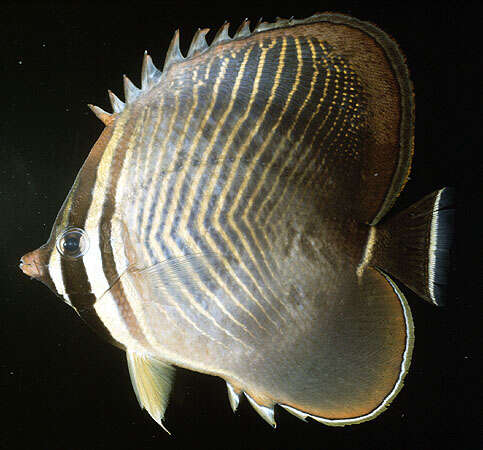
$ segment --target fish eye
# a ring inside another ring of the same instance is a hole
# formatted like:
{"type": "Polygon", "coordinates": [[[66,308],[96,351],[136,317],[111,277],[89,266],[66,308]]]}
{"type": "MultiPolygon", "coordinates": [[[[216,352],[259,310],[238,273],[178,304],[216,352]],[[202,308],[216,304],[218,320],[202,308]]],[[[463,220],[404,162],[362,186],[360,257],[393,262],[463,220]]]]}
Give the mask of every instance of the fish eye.
{"type": "Polygon", "coordinates": [[[79,258],[87,252],[89,245],[88,237],[86,232],[79,228],[68,228],[62,232],[57,239],[56,245],[57,249],[62,256],[73,259],[79,258]]]}

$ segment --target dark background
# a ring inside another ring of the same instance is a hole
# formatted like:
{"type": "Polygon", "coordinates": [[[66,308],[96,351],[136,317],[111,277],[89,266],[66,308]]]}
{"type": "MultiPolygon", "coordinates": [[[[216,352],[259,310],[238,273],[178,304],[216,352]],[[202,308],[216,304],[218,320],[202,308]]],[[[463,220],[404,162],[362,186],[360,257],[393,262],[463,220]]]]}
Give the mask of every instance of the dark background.
{"type": "Polygon", "coordinates": [[[481,150],[480,120],[481,66],[477,3],[435,3],[431,8],[422,2],[410,9],[405,1],[393,6],[371,6],[364,2],[321,2],[306,6],[299,2],[290,7],[271,1],[241,6],[236,2],[185,2],[181,0],[150,4],[141,0],[130,5],[92,3],[63,5],[52,2],[0,5],[0,365],[0,449],[154,449],[163,448],[298,449],[442,449],[475,448],[482,446],[479,422],[481,373],[475,366],[481,351],[480,316],[475,308],[481,302],[480,229],[481,192],[477,191],[481,167],[476,156],[481,150]],[[273,20],[277,15],[301,18],[326,10],[348,13],[377,24],[396,39],[406,55],[416,92],[416,150],[411,178],[394,209],[401,209],[443,185],[458,188],[457,236],[448,305],[442,309],[430,306],[405,289],[416,325],[416,343],[411,368],[404,387],[388,410],[372,422],[336,429],[316,423],[304,423],[277,407],[277,430],[271,429],[243,400],[236,415],[231,412],[222,379],[179,370],[165,424],[174,435],[170,437],[136,404],[123,353],[99,340],[74,313],[40,283],[27,279],[17,267],[20,256],[46,242],[53,220],[102,126],[85,105],[92,102],[108,110],[107,88],[121,95],[121,76],[124,72],[139,85],[142,54],[147,48],[160,68],[173,31],[180,26],[182,48],[185,52],[197,27],[219,27],[227,18],[235,29],[243,18],[273,20]]]}

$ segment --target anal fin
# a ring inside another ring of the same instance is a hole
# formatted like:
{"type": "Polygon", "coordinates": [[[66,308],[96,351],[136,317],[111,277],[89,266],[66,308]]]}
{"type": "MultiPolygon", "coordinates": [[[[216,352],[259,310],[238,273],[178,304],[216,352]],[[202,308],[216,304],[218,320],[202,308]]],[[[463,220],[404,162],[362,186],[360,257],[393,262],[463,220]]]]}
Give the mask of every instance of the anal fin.
{"type": "Polygon", "coordinates": [[[146,409],[153,419],[164,429],[170,434],[164,426],[162,422],[169,401],[169,397],[173,382],[175,369],[174,367],[151,357],[127,350],[126,354],[130,376],[136,396],[140,404],[141,408],[146,409]]]}

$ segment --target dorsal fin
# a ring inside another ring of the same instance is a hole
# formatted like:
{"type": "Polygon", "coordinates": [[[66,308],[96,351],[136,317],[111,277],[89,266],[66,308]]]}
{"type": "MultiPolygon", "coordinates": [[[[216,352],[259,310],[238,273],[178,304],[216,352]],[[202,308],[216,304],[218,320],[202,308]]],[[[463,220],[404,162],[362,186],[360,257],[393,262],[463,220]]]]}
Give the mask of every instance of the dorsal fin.
{"type": "MultiPolygon", "coordinates": [[[[232,45],[236,48],[243,43],[235,41],[261,39],[260,34],[277,34],[278,30],[284,35],[312,33],[307,25],[319,23],[312,30],[327,28],[322,24],[331,24],[331,31],[324,30],[324,37],[338,48],[340,55],[353,55],[358,66],[359,77],[365,78],[365,82],[371,92],[368,98],[373,99],[382,94],[385,85],[375,82],[373,72],[366,68],[363,58],[354,47],[354,40],[364,41],[365,49],[376,55],[371,61],[387,72],[388,82],[399,86],[400,98],[394,98],[390,107],[401,111],[400,132],[398,137],[392,129],[397,126],[397,120],[390,121],[394,114],[384,114],[383,110],[389,108],[388,104],[374,101],[368,106],[376,111],[367,116],[378,131],[383,141],[375,139],[373,149],[362,156],[365,160],[363,178],[366,182],[360,192],[359,220],[375,225],[392,205],[408,178],[412,154],[413,143],[414,103],[412,96],[412,86],[403,56],[395,42],[377,27],[346,15],[333,13],[322,13],[303,19],[291,19],[278,18],[272,24],[260,19],[254,30],[250,31],[249,22],[245,19],[232,39],[228,33],[229,23],[223,24],[211,44],[207,46],[205,38],[207,30],[198,30],[193,39],[186,59],[182,55],[179,46],[179,31],[175,32],[167,53],[164,67],[165,71],[192,58],[202,58],[219,47],[232,45]],[[343,28],[351,32],[353,39],[331,40],[331,34],[337,34],[343,28]],[[383,156],[376,156],[381,163],[374,171],[374,155],[383,152],[383,156]],[[300,26],[299,31],[290,29],[300,26]],[[390,145],[383,143],[390,140],[390,145]],[[374,118],[380,114],[381,119],[374,118]],[[391,132],[386,131],[391,127],[391,132]]],[[[146,54],[143,62],[142,91],[152,89],[166,78],[153,65],[150,57],[146,54]]],[[[110,92],[114,113],[121,113],[125,104],[110,92]]],[[[128,85],[126,100],[128,104],[136,91],[128,85]]],[[[96,109],[95,114],[104,121],[108,117],[96,109]]]]}
{"type": "MultiPolygon", "coordinates": [[[[253,31],[250,30],[250,22],[247,18],[242,22],[233,37],[228,34],[230,23],[226,21],[219,29],[212,42],[208,45],[206,38],[209,28],[198,29],[193,38],[188,51],[186,58],[182,55],[179,45],[179,30],[176,30],[174,34],[166,54],[163,71],[165,71],[175,64],[208,51],[221,44],[234,40],[247,38],[257,33],[273,29],[314,22],[322,15],[317,14],[305,19],[297,20],[292,18],[286,19],[277,17],[275,22],[271,23],[259,19],[253,31]]],[[[125,75],[123,80],[125,95],[125,102],[122,102],[116,95],[109,91],[109,97],[113,109],[113,113],[119,113],[124,110],[125,104],[134,102],[141,93],[147,91],[161,81],[163,72],[156,68],[149,54],[145,50],[143,59],[141,77],[141,89],[137,88],[125,75]]],[[[98,107],[89,106],[96,116],[106,125],[112,121],[115,117],[98,107]]]]}

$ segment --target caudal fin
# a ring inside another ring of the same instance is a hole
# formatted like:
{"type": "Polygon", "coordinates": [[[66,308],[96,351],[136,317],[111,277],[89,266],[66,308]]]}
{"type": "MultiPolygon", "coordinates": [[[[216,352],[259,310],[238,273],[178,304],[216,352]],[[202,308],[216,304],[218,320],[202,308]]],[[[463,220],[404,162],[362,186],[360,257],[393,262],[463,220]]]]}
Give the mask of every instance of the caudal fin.
{"type": "Polygon", "coordinates": [[[444,304],[449,268],[449,253],[454,233],[454,190],[450,188],[444,188],[425,197],[402,212],[384,221],[372,230],[368,244],[371,248],[371,259],[369,264],[377,267],[398,279],[420,296],[431,303],[438,305],[444,304]]]}

